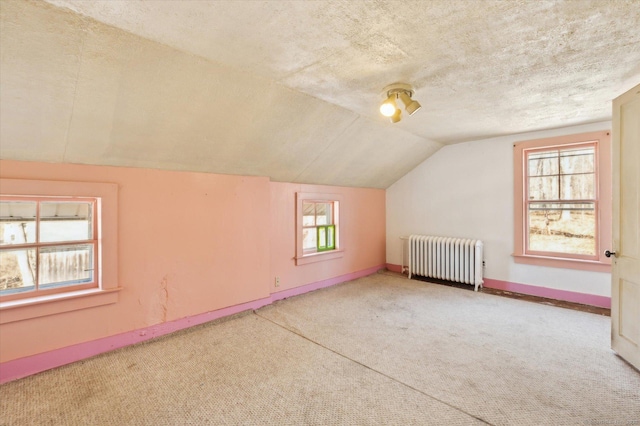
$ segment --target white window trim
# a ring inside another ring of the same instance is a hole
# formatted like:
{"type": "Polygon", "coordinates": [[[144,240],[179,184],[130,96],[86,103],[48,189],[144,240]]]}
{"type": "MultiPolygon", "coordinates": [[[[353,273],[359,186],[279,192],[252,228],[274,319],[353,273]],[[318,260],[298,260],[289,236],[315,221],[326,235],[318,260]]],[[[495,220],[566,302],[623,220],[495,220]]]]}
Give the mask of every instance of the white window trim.
{"type": "Polygon", "coordinates": [[[117,302],[119,289],[117,276],[118,268],[117,262],[118,208],[118,184],[108,183],[52,181],[13,179],[0,179],[0,193],[8,195],[21,196],[68,196],[97,198],[100,213],[96,219],[98,223],[98,281],[99,287],[94,289],[74,291],[14,300],[0,303],[0,324],[8,323],[33,318],[115,303],[117,302]]]}
{"type": "Polygon", "coordinates": [[[344,205],[342,196],[338,194],[318,193],[296,192],[296,265],[301,265],[340,258],[344,256],[344,247],[341,234],[342,230],[342,223],[341,218],[344,205]],[[303,249],[303,237],[302,233],[303,225],[303,201],[338,202],[337,212],[334,213],[334,223],[336,230],[336,248],[333,250],[304,254],[303,249]]]}

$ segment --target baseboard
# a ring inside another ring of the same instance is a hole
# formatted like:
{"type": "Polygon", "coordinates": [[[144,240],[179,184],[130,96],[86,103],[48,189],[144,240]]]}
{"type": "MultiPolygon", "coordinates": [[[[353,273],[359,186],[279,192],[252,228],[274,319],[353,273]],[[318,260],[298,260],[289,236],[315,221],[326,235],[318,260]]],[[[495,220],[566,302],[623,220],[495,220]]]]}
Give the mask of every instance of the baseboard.
{"type": "MultiPolygon", "coordinates": [[[[487,278],[484,278],[484,287],[528,295],[552,299],[576,303],[603,308],[611,309],[611,298],[609,297],[575,292],[517,283],[487,278]]],[[[402,265],[391,264],[387,263],[386,266],[389,271],[402,273],[402,265]]]]}
{"type": "Polygon", "coordinates": [[[349,281],[376,273],[379,269],[384,269],[386,265],[380,265],[360,271],[320,281],[271,294],[270,302],[280,300],[323,288],[349,281]]]}
{"type": "Polygon", "coordinates": [[[268,297],[209,312],[127,332],[34,355],[5,362],[0,364],[0,384],[45,371],[117,349],[145,341],[201,324],[249,310],[255,310],[279,300],[298,295],[345,282],[372,274],[385,267],[384,265],[378,266],[328,279],[272,294],[268,297]]]}
{"type": "Polygon", "coordinates": [[[489,288],[546,298],[559,300],[610,309],[611,307],[611,297],[581,293],[530,285],[492,279],[488,278],[484,278],[484,286],[489,288]]]}
{"type": "Polygon", "coordinates": [[[386,263],[386,268],[390,271],[400,273],[404,272],[403,271],[403,267],[400,265],[386,263]]]}

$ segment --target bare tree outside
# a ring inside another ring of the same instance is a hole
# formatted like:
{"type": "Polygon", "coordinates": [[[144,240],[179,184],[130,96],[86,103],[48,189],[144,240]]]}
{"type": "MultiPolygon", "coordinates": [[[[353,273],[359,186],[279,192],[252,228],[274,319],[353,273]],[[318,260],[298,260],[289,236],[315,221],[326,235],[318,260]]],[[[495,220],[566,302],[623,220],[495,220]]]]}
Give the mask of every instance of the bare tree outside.
{"type": "Polygon", "coordinates": [[[596,254],[596,185],[595,146],[591,145],[531,152],[527,156],[528,184],[527,188],[528,194],[527,208],[528,222],[528,250],[533,251],[592,256],[596,254]]]}

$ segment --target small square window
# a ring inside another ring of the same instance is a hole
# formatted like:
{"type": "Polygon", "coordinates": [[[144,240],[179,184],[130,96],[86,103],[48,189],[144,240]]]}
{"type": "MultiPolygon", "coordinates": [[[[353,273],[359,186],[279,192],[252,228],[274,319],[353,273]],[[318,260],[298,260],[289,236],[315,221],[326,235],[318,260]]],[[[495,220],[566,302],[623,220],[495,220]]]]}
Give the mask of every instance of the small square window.
{"type": "Polygon", "coordinates": [[[26,298],[67,291],[99,287],[95,269],[98,248],[95,215],[97,202],[96,198],[63,201],[49,197],[25,197],[1,196],[0,202],[0,296],[3,301],[26,298]]]}
{"type": "Polygon", "coordinates": [[[118,261],[117,250],[118,184],[110,183],[15,179],[0,178],[0,186],[3,192],[0,196],[0,314],[0,324],[117,303],[120,289],[117,282],[118,261]]]}

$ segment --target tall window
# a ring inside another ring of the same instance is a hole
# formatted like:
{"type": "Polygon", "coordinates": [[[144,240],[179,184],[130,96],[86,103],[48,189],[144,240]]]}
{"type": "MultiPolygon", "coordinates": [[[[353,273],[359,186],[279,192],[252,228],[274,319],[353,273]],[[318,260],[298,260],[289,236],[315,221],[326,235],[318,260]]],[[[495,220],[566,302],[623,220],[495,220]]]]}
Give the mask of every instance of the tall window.
{"type": "Polygon", "coordinates": [[[526,213],[527,217],[527,252],[556,253],[594,259],[597,253],[596,229],[598,210],[595,160],[596,150],[595,142],[559,148],[526,151],[527,181],[526,213]]]}
{"type": "Polygon", "coordinates": [[[608,157],[609,143],[609,132],[599,132],[595,134],[588,134],[523,142],[515,145],[516,177],[516,239],[515,256],[606,263],[601,253],[610,238],[610,169],[608,157]]]}
{"type": "Polygon", "coordinates": [[[23,197],[1,196],[0,202],[0,300],[10,300],[75,290],[98,287],[96,268],[98,251],[96,221],[96,198],[81,198],[63,199],[51,197],[23,197]]]}
{"type": "Polygon", "coordinates": [[[303,201],[303,249],[305,254],[326,251],[335,249],[334,202],[303,201]]]}

